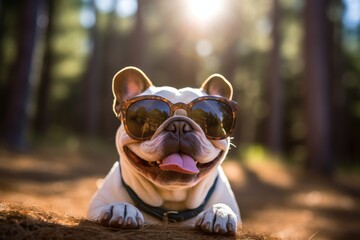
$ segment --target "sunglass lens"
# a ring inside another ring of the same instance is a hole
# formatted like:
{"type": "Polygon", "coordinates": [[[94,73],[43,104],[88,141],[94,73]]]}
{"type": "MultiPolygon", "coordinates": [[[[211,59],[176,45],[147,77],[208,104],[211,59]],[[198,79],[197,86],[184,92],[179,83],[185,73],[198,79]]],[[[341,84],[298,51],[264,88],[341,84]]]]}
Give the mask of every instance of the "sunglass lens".
{"type": "Polygon", "coordinates": [[[164,102],[157,100],[146,99],[135,102],[128,107],[126,117],[126,122],[128,130],[132,135],[138,138],[150,138],[154,134],[157,129],[170,115],[170,109],[168,105],[164,102]]]}
{"type": "Polygon", "coordinates": [[[191,114],[191,118],[201,126],[207,136],[217,138],[221,138],[225,137],[230,132],[233,125],[233,118],[232,111],[231,107],[224,103],[216,100],[203,100],[194,104],[192,108],[191,114]]]}

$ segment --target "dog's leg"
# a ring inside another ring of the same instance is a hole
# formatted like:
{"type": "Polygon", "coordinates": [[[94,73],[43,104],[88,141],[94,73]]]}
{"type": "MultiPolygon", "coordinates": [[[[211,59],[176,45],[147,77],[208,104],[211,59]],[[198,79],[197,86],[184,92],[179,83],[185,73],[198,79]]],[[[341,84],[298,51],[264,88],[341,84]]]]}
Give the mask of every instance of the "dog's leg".
{"type": "Polygon", "coordinates": [[[226,234],[235,235],[237,227],[237,219],[236,215],[230,207],[224,204],[214,204],[213,207],[201,212],[198,216],[195,224],[195,228],[200,229],[205,232],[209,233],[213,233],[226,234]]]}
{"type": "Polygon", "coordinates": [[[141,212],[137,208],[130,204],[126,203],[115,203],[103,207],[98,220],[102,225],[126,229],[134,229],[142,227],[144,222],[144,218],[141,212]]]}

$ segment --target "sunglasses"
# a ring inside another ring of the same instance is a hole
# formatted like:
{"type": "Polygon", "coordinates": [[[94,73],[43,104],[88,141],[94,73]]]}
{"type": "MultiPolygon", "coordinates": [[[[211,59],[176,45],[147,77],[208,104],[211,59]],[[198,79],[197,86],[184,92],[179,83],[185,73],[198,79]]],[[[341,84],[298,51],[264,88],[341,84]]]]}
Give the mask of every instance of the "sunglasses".
{"type": "Polygon", "coordinates": [[[151,138],[162,123],[174,115],[174,112],[178,109],[184,109],[187,113],[188,117],[197,123],[202,129],[208,139],[214,140],[218,140],[226,138],[230,135],[234,127],[236,118],[236,114],[238,107],[236,102],[223,97],[205,96],[197,98],[187,104],[181,102],[173,104],[171,101],[163,97],[151,95],[144,95],[122,101],[121,106],[121,115],[118,113],[118,118],[123,121],[125,130],[130,137],[137,140],[146,140],[151,138]]]}

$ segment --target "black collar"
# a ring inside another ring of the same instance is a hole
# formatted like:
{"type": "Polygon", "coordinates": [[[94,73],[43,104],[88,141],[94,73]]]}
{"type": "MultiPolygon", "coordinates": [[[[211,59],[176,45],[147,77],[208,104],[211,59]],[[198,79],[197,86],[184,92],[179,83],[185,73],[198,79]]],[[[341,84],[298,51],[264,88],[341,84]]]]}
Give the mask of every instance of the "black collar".
{"type": "Polygon", "coordinates": [[[138,208],[144,212],[165,222],[171,221],[174,222],[180,222],[192,218],[196,216],[203,211],[205,206],[212,195],[215,189],[218,179],[218,175],[213,184],[209,190],[207,195],[204,200],[200,206],[194,209],[190,209],[181,211],[175,211],[159,207],[155,207],[147,204],[139,198],[135,192],[127,185],[121,176],[122,183],[125,188],[133,201],[138,208]]]}

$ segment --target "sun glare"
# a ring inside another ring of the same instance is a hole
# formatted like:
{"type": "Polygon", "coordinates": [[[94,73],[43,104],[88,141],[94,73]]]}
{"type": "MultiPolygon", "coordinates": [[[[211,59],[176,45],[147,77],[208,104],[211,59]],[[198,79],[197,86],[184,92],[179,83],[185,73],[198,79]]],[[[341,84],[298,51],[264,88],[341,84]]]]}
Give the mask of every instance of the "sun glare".
{"type": "Polygon", "coordinates": [[[185,2],[185,6],[190,17],[199,23],[208,23],[212,20],[218,16],[221,11],[222,10],[224,1],[222,0],[186,0],[185,2]]]}

